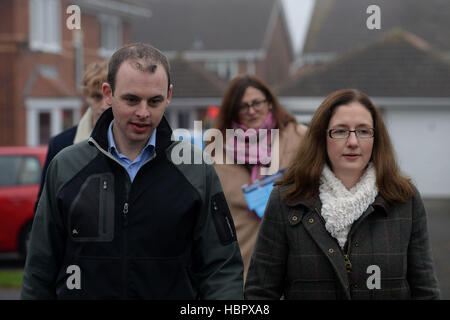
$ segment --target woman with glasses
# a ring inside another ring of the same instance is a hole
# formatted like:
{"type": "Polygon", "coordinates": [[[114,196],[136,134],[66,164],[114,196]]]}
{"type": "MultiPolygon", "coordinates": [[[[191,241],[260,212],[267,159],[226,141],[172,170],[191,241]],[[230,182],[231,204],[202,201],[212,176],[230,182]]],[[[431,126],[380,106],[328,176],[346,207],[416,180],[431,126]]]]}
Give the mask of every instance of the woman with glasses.
{"type": "Polygon", "coordinates": [[[251,185],[257,180],[264,179],[263,170],[270,167],[276,171],[287,166],[306,131],[306,126],[298,124],[293,116],[280,105],[276,97],[264,82],[251,75],[242,75],[232,80],[223,98],[221,107],[215,122],[214,127],[223,133],[224,156],[228,150],[232,157],[222,164],[216,163],[215,168],[219,177],[235,224],[237,237],[244,264],[244,280],[246,275],[261,219],[255,210],[250,210],[244,196],[242,186],[251,185]],[[234,129],[235,137],[226,134],[227,129],[234,129]]]}
{"type": "Polygon", "coordinates": [[[389,136],[379,111],[365,94],[355,90],[341,90],[332,93],[321,104],[313,117],[307,134],[291,166],[271,193],[250,265],[245,286],[245,298],[250,299],[279,299],[283,294],[286,299],[439,299],[439,293],[427,230],[426,214],[420,195],[409,179],[401,174],[397,165],[389,136]]]}

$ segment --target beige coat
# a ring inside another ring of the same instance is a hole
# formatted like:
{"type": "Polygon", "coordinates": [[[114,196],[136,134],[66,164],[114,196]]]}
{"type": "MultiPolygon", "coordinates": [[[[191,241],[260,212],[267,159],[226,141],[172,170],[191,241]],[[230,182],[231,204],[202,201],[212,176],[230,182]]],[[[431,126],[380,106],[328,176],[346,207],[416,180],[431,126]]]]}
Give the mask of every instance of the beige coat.
{"type": "MultiPolygon", "coordinates": [[[[243,165],[233,164],[216,164],[215,168],[221,182],[223,190],[235,224],[238,240],[244,264],[244,280],[246,276],[261,220],[254,214],[249,213],[242,189],[243,185],[251,183],[251,177],[249,172],[243,165]]],[[[298,124],[290,123],[284,130],[280,131],[279,142],[279,169],[286,168],[291,159],[295,156],[295,152],[307,130],[306,126],[298,124]]],[[[276,148],[274,144],[272,151],[276,148]]]]}

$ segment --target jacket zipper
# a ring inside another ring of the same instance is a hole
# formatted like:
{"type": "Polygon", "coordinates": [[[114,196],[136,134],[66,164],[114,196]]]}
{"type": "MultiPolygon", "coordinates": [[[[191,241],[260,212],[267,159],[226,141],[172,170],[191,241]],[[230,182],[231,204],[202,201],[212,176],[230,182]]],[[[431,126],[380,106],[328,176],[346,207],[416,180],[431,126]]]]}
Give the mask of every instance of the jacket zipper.
{"type": "Polygon", "coordinates": [[[122,276],[123,288],[123,297],[126,298],[127,296],[127,240],[128,234],[127,230],[128,224],[128,216],[129,206],[128,202],[125,202],[122,213],[124,214],[122,215],[123,221],[123,264],[122,268],[123,272],[122,276]]]}
{"type": "Polygon", "coordinates": [[[126,228],[128,225],[128,216],[129,204],[127,202],[124,204],[123,213],[123,226],[126,228]]]}
{"type": "MultiPolygon", "coordinates": [[[[102,197],[101,201],[103,201],[100,203],[104,203],[105,202],[106,192],[107,194],[108,185],[107,180],[103,180],[103,192],[101,192],[101,197],[102,197]]],[[[107,233],[106,226],[107,221],[106,216],[107,216],[106,211],[105,213],[103,209],[103,216],[102,223],[103,225],[102,230],[103,234],[105,234],[107,233]]]]}
{"type": "Polygon", "coordinates": [[[344,259],[346,266],[347,273],[351,273],[352,271],[352,264],[349,257],[350,255],[351,242],[351,238],[349,238],[348,241],[347,246],[348,244],[346,253],[344,253],[344,259]]]}
{"type": "Polygon", "coordinates": [[[234,238],[234,233],[229,220],[227,216],[225,216],[225,219],[227,223],[229,230],[231,234],[232,238],[234,238]]]}
{"type": "MultiPolygon", "coordinates": [[[[345,251],[341,249],[342,253],[343,253],[344,259],[345,264],[347,273],[351,273],[352,271],[352,264],[350,260],[350,254],[351,242],[351,238],[348,239],[348,240],[346,253],[345,251]]],[[[315,208],[315,210],[319,217],[325,225],[325,223],[326,223],[324,219],[321,215],[317,208],[315,208]]],[[[339,244],[338,247],[340,248],[339,244]]]]}
{"type": "MultiPolygon", "coordinates": [[[[123,288],[124,298],[128,297],[127,296],[127,247],[128,231],[127,233],[128,225],[128,221],[129,203],[125,202],[122,212],[123,225],[124,231],[123,238],[124,236],[123,245],[123,273],[122,277],[123,283],[123,288]]],[[[94,144],[100,152],[117,163],[121,166],[123,165],[113,156],[108,152],[103,149],[91,136],[88,141],[94,144]]],[[[153,156],[144,163],[143,166],[145,165],[156,157],[156,149],[153,156]]],[[[128,171],[127,174],[128,177],[128,171]]],[[[127,198],[128,200],[128,195],[127,198]]]]}

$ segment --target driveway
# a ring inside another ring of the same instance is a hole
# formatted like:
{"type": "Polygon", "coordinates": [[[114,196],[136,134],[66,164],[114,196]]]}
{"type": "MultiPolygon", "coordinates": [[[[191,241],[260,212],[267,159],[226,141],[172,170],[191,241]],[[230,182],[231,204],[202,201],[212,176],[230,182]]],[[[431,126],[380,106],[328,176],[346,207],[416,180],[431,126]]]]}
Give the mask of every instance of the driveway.
{"type": "Polygon", "coordinates": [[[450,300],[450,219],[450,199],[435,199],[437,200],[428,199],[423,201],[428,215],[428,228],[430,235],[433,255],[434,257],[436,272],[441,291],[441,298],[443,299],[450,300]]]}

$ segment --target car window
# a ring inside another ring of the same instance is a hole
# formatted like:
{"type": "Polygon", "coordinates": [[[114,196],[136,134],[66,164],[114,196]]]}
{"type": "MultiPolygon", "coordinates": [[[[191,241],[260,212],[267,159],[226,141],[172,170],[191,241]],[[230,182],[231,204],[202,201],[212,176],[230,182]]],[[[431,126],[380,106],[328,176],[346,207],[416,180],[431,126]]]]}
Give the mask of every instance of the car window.
{"type": "Polygon", "coordinates": [[[0,186],[10,186],[21,185],[38,184],[40,181],[41,170],[39,162],[37,158],[30,156],[4,155],[0,157],[0,172],[2,173],[0,176],[0,186]]]}

